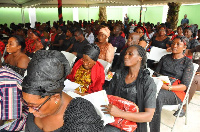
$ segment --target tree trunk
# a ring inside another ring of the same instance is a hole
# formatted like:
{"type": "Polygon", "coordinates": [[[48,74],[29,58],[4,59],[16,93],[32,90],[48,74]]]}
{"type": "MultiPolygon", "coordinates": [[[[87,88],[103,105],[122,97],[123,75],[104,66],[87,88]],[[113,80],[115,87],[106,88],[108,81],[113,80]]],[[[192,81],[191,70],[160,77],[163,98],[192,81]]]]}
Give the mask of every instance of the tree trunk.
{"type": "Polygon", "coordinates": [[[107,22],[107,16],[106,11],[106,7],[105,6],[103,7],[99,7],[99,21],[100,23],[104,21],[107,22]]]}
{"type": "Polygon", "coordinates": [[[176,30],[178,21],[178,17],[179,11],[181,4],[180,3],[176,3],[172,2],[173,3],[168,3],[169,9],[168,8],[167,22],[171,23],[171,26],[172,30],[176,30]]]}

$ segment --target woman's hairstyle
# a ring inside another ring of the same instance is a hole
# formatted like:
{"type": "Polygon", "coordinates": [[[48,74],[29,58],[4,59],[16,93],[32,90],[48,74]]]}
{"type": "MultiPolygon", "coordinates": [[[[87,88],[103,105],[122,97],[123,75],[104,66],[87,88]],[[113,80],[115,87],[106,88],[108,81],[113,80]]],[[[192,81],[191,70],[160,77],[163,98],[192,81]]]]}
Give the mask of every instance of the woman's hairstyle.
{"type": "Polygon", "coordinates": [[[135,47],[136,48],[138,53],[141,58],[142,56],[141,68],[144,69],[146,68],[146,64],[147,58],[145,49],[141,46],[139,45],[132,45],[129,47],[135,47]]]}
{"type": "Polygon", "coordinates": [[[163,24],[159,26],[158,29],[159,31],[162,27],[163,28],[166,30],[166,26],[163,24]]]}
{"type": "Polygon", "coordinates": [[[188,44],[187,39],[185,36],[178,36],[173,40],[178,39],[182,40],[180,41],[183,42],[185,46],[187,46],[187,42],[188,44]]]}
{"type": "Polygon", "coordinates": [[[145,35],[146,31],[146,30],[143,26],[139,26],[135,28],[134,31],[135,33],[137,29],[141,29],[145,35]]]}
{"type": "Polygon", "coordinates": [[[193,33],[193,31],[191,27],[185,27],[184,30],[188,29],[189,30],[193,33]]]}
{"type": "Polygon", "coordinates": [[[92,43],[93,44],[88,44],[85,46],[83,51],[85,52],[82,54],[88,55],[92,60],[97,61],[100,53],[100,49],[99,48],[96,44],[92,43]]]}
{"type": "Polygon", "coordinates": [[[46,49],[47,45],[48,47],[50,43],[49,40],[44,37],[41,37],[37,39],[41,44],[42,42],[42,44],[44,48],[42,49],[46,49]]]}
{"type": "Polygon", "coordinates": [[[67,75],[69,74],[70,70],[70,66],[68,61],[62,53],[58,51],[52,50],[38,50],[34,55],[29,64],[27,68],[27,75],[23,80],[22,87],[22,91],[29,94],[38,95],[42,97],[42,98],[46,96],[52,95],[57,93],[61,93],[64,87],[64,81],[67,75]]]}
{"type": "Polygon", "coordinates": [[[33,33],[38,37],[43,37],[44,35],[41,31],[37,30],[33,29],[35,30],[32,30],[32,34],[33,33]]]}
{"type": "Polygon", "coordinates": [[[182,26],[178,26],[177,29],[180,28],[182,29],[182,26]]]}
{"type": "Polygon", "coordinates": [[[16,38],[18,45],[22,46],[21,47],[21,51],[23,51],[25,48],[26,47],[25,40],[22,36],[18,35],[16,35],[12,36],[12,37],[16,38]]]}

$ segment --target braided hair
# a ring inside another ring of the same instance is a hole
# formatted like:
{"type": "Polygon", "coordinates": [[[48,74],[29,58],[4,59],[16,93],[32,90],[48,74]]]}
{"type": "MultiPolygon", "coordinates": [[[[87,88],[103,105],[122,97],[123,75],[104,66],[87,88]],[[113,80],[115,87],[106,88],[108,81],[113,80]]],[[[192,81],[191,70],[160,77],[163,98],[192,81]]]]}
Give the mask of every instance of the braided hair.
{"type": "Polygon", "coordinates": [[[142,57],[141,65],[140,68],[145,69],[146,68],[146,64],[147,58],[145,49],[141,46],[139,45],[132,45],[129,47],[135,47],[136,48],[138,53],[140,57],[142,57]]]}

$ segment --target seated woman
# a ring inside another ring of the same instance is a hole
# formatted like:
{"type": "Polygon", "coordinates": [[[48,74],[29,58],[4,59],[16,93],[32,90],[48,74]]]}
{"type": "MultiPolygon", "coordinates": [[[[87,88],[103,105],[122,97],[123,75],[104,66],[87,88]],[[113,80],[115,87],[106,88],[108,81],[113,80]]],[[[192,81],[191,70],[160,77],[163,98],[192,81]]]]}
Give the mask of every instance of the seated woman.
{"type": "Polygon", "coordinates": [[[77,90],[76,92],[82,95],[95,92],[102,90],[102,87],[104,83],[105,79],[104,68],[101,64],[101,63],[97,61],[100,51],[99,47],[95,44],[89,44],[85,46],[84,51],[83,58],[78,60],[73,67],[71,74],[68,75],[67,78],[68,79],[81,85],[80,86],[80,87],[75,90],[77,90]]]}
{"type": "Polygon", "coordinates": [[[102,131],[103,127],[103,122],[100,117],[96,112],[94,106],[88,101],[82,98],[72,98],[68,95],[62,91],[64,87],[64,81],[69,71],[70,66],[67,60],[63,54],[57,51],[49,50],[38,50],[35,54],[31,61],[30,61],[29,65],[27,69],[27,76],[23,79],[22,88],[23,104],[26,105],[29,110],[29,112],[26,125],[25,132],[40,132],[44,131],[59,132],[69,132],[88,131],[93,132],[98,131],[102,131]]]}
{"type": "Polygon", "coordinates": [[[140,45],[144,48],[146,48],[147,44],[147,42],[144,36],[146,32],[146,29],[144,27],[140,26],[141,27],[138,27],[134,29],[136,33],[139,33],[140,35],[140,40],[139,45],[140,45]]]}
{"type": "Polygon", "coordinates": [[[61,50],[64,51],[68,52],[72,49],[73,45],[76,40],[74,36],[73,37],[74,31],[74,29],[72,28],[68,28],[66,34],[66,38],[64,39],[63,44],[61,50]]]}
{"type": "Polygon", "coordinates": [[[189,39],[189,43],[187,44],[187,48],[185,54],[191,59],[192,59],[192,55],[189,55],[188,50],[194,48],[198,45],[200,45],[200,44],[197,39],[195,39],[192,37],[193,33],[192,28],[185,28],[184,31],[184,36],[188,38],[189,39]]]}
{"type": "Polygon", "coordinates": [[[167,37],[166,34],[166,30],[165,26],[160,26],[158,32],[157,36],[152,37],[152,39],[151,39],[147,48],[147,50],[152,46],[154,46],[159,48],[168,49],[166,48],[170,47],[171,41],[170,42],[170,38],[167,37]]]}
{"type": "Polygon", "coordinates": [[[108,27],[103,27],[105,28],[101,28],[99,31],[99,33],[97,37],[98,38],[98,42],[95,43],[99,46],[100,50],[99,59],[105,60],[106,61],[110,63],[112,63],[113,59],[114,59],[114,55],[115,51],[114,48],[111,43],[108,43],[108,38],[110,35],[110,29],[109,31],[108,27]]]}
{"type": "MultiPolygon", "coordinates": [[[[25,127],[26,122],[26,118],[28,114],[28,111],[22,107],[21,100],[20,101],[21,95],[21,85],[23,78],[22,76],[18,74],[10,68],[4,67],[0,60],[0,78],[1,82],[0,87],[0,96],[1,100],[0,105],[0,125],[1,127],[4,123],[7,124],[8,122],[11,123],[1,130],[0,129],[1,132],[14,131],[22,131],[25,127]]],[[[1,59],[1,55],[0,53],[0,57],[1,59]]]]}
{"type": "Polygon", "coordinates": [[[171,39],[172,40],[178,36],[183,36],[183,30],[181,26],[178,26],[177,29],[177,34],[173,35],[171,39]]]}
{"type": "Polygon", "coordinates": [[[50,49],[55,50],[61,51],[61,50],[63,43],[63,42],[66,37],[65,32],[66,34],[66,30],[64,33],[64,28],[66,27],[58,27],[57,33],[54,40],[53,44],[51,45],[50,49]]]}
{"type": "MultiPolygon", "coordinates": [[[[194,48],[188,50],[189,54],[188,55],[192,56],[194,52],[193,61],[193,63],[195,63],[199,65],[199,68],[197,70],[192,82],[189,93],[188,103],[191,103],[189,102],[193,99],[192,98],[196,91],[200,91],[200,45],[199,45],[194,48]]],[[[179,117],[181,117],[185,116],[186,106],[187,105],[184,105],[179,117]]],[[[177,116],[178,115],[178,111],[180,110],[177,110],[174,114],[174,116],[177,116]]]]}
{"type": "Polygon", "coordinates": [[[28,36],[25,41],[26,45],[25,51],[26,55],[30,57],[33,52],[34,52],[35,48],[35,45],[38,38],[39,40],[39,38],[44,36],[43,33],[38,30],[33,29],[35,30],[29,29],[27,35],[28,33],[28,36]]]}
{"type": "Polygon", "coordinates": [[[29,58],[30,56],[32,58],[36,51],[41,50],[45,50],[48,44],[49,45],[50,44],[48,40],[48,39],[45,38],[45,37],[41,37],[36,40],[34,46],[35,44],[35,47],[33,51],[33,53],[29,54],[29,58]]]}
{"type": "MultiPolygon", "coordinates": [[[[153,80],[149,75],[149,71],[145,69],[146,65],[146,52],[144,48],[138,45],[131,45],[126,51],[124,58],[124,63],[127,68],[121,69],[119,71],[115,72],[113,79],[111,81],[108,89],[106,89],[107,94],[118,96],[130,101],[131,101],[137,104],[139,108],[139,113],[135,113],[127,112],[121,110],[115,106],[110,104],[107,106],[102,106],[106,108],[102,111],[104,111],[115,117],[118,117],[123,118],[130,121],[137,122],[138,127],[137,127],[136,131],[139,132],[146,132],[147,130],[147,126],[146,122],[150,122],[154,114],[156,105],[156,90],[155,88],[156,86],[153,80]]],[[[121,132],[121,130],[112,126],[106,124],[104,132],[121,132]]]]}
{"type": "MultiPolygon", "coordinates": [[[[165,26],[161,25],[163,26],[160,26],[158,30],[158,34],[151,39],[147,48],[147,51],[149,51],[152,45],[153,46],[160,48],[165,49],[166,49],[170,47],[171,43],[170,37],[169,39],[166,35],[166,30],[165,26]]],[[[147,67],[148,67],[154,70],[155,68],[156,67],[154,62],[156,61],[150,60],[148,58],[147,63],[147,67]]]]}
{"type": "Polygon", "coordinates": [[[187,48],[185,40],[181,37],[178,36],[178,37],[174,39],[172,44],[171,46],[172,50],[172,54],[170,54],[163,56],[159,62],[154,74],[155,75],[160,74],[169,77],[172,85],[163,84],[157,98],[156,103],[156,110],[153,118],[150,124],[150,128],[152,132],[160,132],[160,123],[162,106],[165,105],[176,105],[183,102],[183,100],[185,96],[185,92],[187,89],[191,80],[193,73],[193,66],[192,62],[188,57],[184,56],[183,51],[187,48]]]}
{"type": "Polygon", "coordinates": [[[27,68],[28,64],[30,60],[27,55],[24,54],[23,51],[25,47],[25,41],[23,37],[21,36],[16,35],[12,37],[8,40],[8,44],[6,46],[7,49],[6,49],[8,53],[10,53],[7,57],[5,61],[5,63],[3,63],[3,65],[9,67],[22,76],[24,76],[24,74],[27,68]]]}

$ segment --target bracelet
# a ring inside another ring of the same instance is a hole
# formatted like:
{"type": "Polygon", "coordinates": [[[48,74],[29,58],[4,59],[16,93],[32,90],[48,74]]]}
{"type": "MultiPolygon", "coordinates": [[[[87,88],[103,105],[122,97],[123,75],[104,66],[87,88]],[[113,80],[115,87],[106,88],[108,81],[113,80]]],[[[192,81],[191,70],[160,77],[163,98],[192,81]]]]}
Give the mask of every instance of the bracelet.
{"type": "Polygon", "coordinates": [[[170,84],[169,87],[168,91],[171,91],[172,90],[172,86],[170,84]]]}

